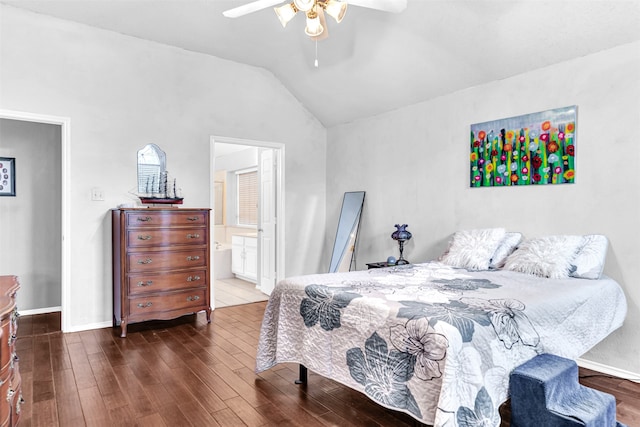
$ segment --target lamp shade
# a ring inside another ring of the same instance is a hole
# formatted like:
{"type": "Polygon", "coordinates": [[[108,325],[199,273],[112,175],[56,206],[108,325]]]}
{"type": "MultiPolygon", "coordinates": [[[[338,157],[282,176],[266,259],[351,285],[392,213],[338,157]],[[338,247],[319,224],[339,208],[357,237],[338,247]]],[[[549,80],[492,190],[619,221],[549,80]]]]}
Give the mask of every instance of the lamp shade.
{"type": "Polygon", "coordinates": [[[293,0],[293,2],[296,8],[301,11],[306,12],[310,11],[314,6],[315,4],[315,0],[293,0]]]}
{"type": "Polygon", "coordinates": [[[311,37],[318,36],[324,32],[324,28],[320,22],[318,15],[315,11],[309,11],[307,14],[306,26],[305,31],[306,34],[311,37]]]}
{"type": "Polygon", "coordinates": [[[325,4],[324,8],[326,13],[335,19],[337,23],[340,23],[344,17],[346,13],[347,7],[347,3],[335,0],[328,0],[325,4]]]}
{"type": "Polygon", "coordinates": [[[286,24],[295,16],[297,11],[294,3],[289,3],[291,4],[287,4],[277,7],[275,7],[274,10],[280,21],[283,27],[286,27],[286,24]]]}

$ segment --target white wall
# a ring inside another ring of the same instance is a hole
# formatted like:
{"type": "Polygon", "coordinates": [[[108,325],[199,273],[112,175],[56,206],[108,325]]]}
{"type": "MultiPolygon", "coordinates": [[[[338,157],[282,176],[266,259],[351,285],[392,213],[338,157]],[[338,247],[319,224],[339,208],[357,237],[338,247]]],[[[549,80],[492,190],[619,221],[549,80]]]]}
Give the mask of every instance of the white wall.
{"type": "Polygon", "coordinates": [[[61,190],[60,186],[61,172],[61,135],[60,126],[22,121],[4,119],[0,119],[0,157],[16,157],[16,197],[0,197],[0,271],[0,275],[18,275],[21,282],[20,297],[18,307],[21,311],[37,309],[55,309],[61,305],[61,190]]]}
{"type": "Polygon", "coordinates": [[[638,178],[640,117],[640,43],[636,42],[592,55],[445,96],[382,115],[329,129],[327,148],[327,224],[326,243],[333,240],[343,191],[367,190],[359,241],[358,264],[361,269],[365,263],[385,260],[390,255],[397,255],[397,245],[390,237],[396,223],[407,223],[414,237],[406,246],[405,257],[414,263],[436,258],[443,252],[452,233],[459,229],[502,226],[530,237],[552,234],[577,234],[600,233],[611,239],[605,273],[618,281],[625,290],[629,307],[625,325],[587,354],[585,359],[640,374],[640,261],[640,182],[638,178]],[[500,188],[469,188],[469,133],[471,124],[570,105],[578,105],[575,184],[500,188]]]}
{"type": "Polygon", "coordinates": [[[112,321],[111,229],[109,210],[121,203],[136,200],[130,193],[136,186],[136,151],[147,143],[156,143],[166,152],[168,167],[182,189],[186,207],[209,207],[209,148],[211,135],[284,143],[286,148],[286,247],[296,248],[286,252],[286,276],[319,271],[325,224],[325,156],[326,130],[272,75],[265,70],[93,28],[0,5],[0,108],[70,118],[70,189],[71,229],[68,238],[71,260],[70,282],[71,329],[112,321]],[[93,187],[104,189],[105,202],[90,201],[90,192],[93,187]],[[307,243],[300,247],[301,235],[307,243]]]}

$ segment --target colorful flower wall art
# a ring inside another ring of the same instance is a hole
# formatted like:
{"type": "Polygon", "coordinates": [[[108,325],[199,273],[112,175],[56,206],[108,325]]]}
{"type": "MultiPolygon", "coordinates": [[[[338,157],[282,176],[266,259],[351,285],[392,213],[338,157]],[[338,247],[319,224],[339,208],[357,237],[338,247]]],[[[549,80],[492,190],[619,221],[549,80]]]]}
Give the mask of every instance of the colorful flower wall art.
{"type": "Polygon", "coordinates": [[[577,105],[499,120],[471,125],[470,148],[470,187],[484,187],[575,183],[576,123],[577,105]]]}

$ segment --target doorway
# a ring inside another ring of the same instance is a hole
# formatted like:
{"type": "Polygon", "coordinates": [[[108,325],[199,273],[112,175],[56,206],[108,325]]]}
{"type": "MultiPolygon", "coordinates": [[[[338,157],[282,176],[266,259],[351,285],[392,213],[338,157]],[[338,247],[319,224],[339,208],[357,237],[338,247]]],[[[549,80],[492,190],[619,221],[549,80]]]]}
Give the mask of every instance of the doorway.
{"type": "MultiPolygon", "coordinates": [[[[59,212],[54,213],[59,216],[60,228],[59,239],[56,244],[60,249],[60,255],[59,260],[60,264],[57,276],[59,276],[59,283],[53,291],[60,293],[61,328],[63,332],[69,330],[68,300],[70,293],[70,282],[69,278],[70,266],[70,249],[66,238],[69,228],[69,169],[68,165],[69,153],[69,136],[70,122],[69,118],[28,113],[8,110],[0,110],[0,119],[4,119],[41,124],[55,125],[59,127],[60,137],[60,142],[59,158],[51,160],[57,163],[61,172],[59,180],[60,196],[59,212]]],[[[21,310],[21,314],[37,314],[51,311],[51,306],[43,309],[21,310]]],[[[52,308],[57,310],[58,306],[52,308]]]]}
{"type": "Polygon", "coordinates": [[[266,300],[277,282],[284,277],[284,221],[278,222],[278,218],[284,218],[284,144],[260,141],[211,136],[211,174],[212,242],[211,260],[212,274],[211,300],[216,307],[266,300]],[[247,212],[247,206],[253,207],[247,212]]]}

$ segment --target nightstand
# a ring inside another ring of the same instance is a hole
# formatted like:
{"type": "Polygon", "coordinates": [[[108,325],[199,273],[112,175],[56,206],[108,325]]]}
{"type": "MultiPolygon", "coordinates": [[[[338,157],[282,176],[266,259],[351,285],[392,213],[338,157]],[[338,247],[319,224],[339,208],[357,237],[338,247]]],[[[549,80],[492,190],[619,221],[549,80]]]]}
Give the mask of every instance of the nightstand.
{"type": "Polygon", "coordinates": [[[392,266],[396,265],[394,264],[390,264],[387,262],[376,262],[374,263],[368,263],[366,264],[368,268],[368,269],[381,268],[392,266]]]}

